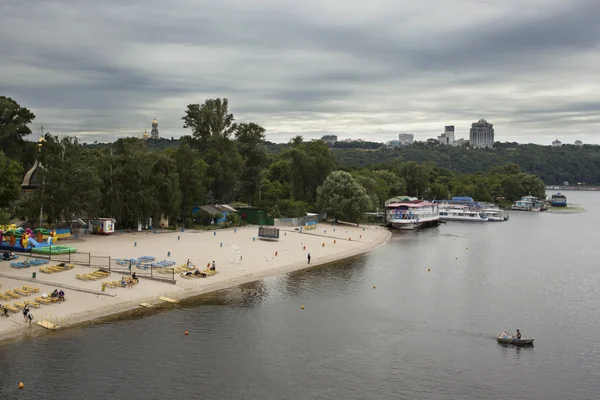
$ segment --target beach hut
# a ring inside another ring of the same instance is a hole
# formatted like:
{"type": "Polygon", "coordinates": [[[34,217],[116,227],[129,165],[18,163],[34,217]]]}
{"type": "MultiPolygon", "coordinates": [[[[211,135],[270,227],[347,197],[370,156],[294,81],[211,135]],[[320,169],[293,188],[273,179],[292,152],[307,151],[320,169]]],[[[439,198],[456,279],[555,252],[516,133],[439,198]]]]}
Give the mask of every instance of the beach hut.
{"type": "Polygon", "coordinates": [[[90,227],[90,233],[99,234],[110,234],[115,232],[115,228],[116,220],[112,218],[100,218],[95,220],[91,220],[89,225],[90,227]]]}

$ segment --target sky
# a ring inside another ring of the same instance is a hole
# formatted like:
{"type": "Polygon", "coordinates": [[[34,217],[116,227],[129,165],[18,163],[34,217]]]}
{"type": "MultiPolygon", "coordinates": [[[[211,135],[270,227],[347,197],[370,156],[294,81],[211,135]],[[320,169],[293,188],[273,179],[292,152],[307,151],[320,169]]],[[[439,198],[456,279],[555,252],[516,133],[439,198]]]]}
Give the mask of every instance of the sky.
{"type": "Polygon", "coordinates": [[[157,117],[161,137],[178,137],[192,132],[183,128],[182,117],[188,104],[202,103],[209,98],[227,98],[237,122],[255,122],[266,128],[269,141],[284,142],[299,134],[310,140],[331,133],[346,138],[380,141],[396,140],[400,132],[410,132],[419,141],[442,134],[445,125],[456,125],[456,137],[468,138],[471,123],[483,118],[494,124],[496,141],[549,144],[553,141],[599,143],[600,127],[600,6],[597,0],[335,0],[213,0],[129,1],[105,0],[0,1],[0,95],[11,97],[37,115],[31,130],[74,135],[86,142],[103,141],[150,132],[153,117],[157,117]]]}

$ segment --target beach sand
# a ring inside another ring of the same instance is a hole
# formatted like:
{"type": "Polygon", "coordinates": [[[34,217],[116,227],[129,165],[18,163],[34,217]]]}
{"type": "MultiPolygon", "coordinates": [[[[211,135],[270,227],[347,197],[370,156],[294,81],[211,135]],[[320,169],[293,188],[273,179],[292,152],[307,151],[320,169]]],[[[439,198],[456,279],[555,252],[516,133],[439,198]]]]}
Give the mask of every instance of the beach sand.
{"type": "MultiPolygon", "coordinates": [[[[294,228],[280,228],[280,239],[276,241],[258,240],[258,227],[254,226],[217,231],[153,232],[118,233],[108,236],[91,236],[76,242],[65,240],[57,244],[71,244],[83,253],[88,252],[97,257],[109,257],[113,259],[126,259],[152,255],[158,260],[172,260],[179,266],[185,264],[188,259],[201,271],[214,260],[218,273],[213,277],[188,279],[175,275],[176,284],[142,278],[133,288],[108,288],[102,293],[102,281],[120,280],[123,275],[115,272],[108,278],[95,281],[84,281],[77,279],[74,275],[92,272],[94,268],[79,266],[67,271],[51,274],[39,273],[39,266],[21,269],[10,268],[10,262],[0,262],[0,294],[26,285],[39,288],[40,292],[18,299],[0,300],[0,304],[11,304],[28,300],[32,301],[44,291],[49,294],[56,288],[65,290],[67,301],[60,304],[41,305],[39,309],[30,309],[36,321],[48,320],[62,327],[66,327],[138,308],[140,303],[159,304],[161,296],[177,300],[235,286],[268,277],[309,267],[306,255],[311,254],[310,266],[319,265],[362,254],[386,243],[392,235],[386,228],[369,226],[359,227],[340,224],[334,226],[322,222],[316,229],[300,232],[294,228]],[[232,262],[232,246],[237,246],[243,261],[237,263],[232,262]],[[32,272],[37,272],[37,278],[32,280],[32,272]]],[[[0,318],[0,340],[16,338],[44,330],[35,324],[31,329],[24,322],[22,313],[10,313],[11,318],[0,318]]],[[[172,274],[154,274],[172,280],[172,274]]],[[[18,261],[25,260],[26,256],[21,256],[18,261]]]]}

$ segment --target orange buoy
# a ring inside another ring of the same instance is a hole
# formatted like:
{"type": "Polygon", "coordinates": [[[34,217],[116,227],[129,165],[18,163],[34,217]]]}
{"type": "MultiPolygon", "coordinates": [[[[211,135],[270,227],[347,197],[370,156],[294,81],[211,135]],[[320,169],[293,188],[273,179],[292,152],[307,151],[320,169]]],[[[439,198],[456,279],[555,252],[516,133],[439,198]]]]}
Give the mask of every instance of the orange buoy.
{"type": "Polygon", "coordinates": [[[277,250],[275,253],[275,256],[279,255],[278,254],[277,250]]]}
{"type": "Polygon", "coordinates": [[[21,381],[19,384],[19,388],[22,389],[24,388],[24,385],[21,381]]]}
{"type": "Polygon", "coordinates": [[[185,331],[185,335],[188,335],[189,334],[188,331],[185,331]]]}
{"type": "Polygon", "coordinates": [[[373,288],[374,289],[377,287],[374,285],[373,288]]]}
{"type": "Polygon", "coordinates": [[[301,309],[304,309],[305,308],[303,304],[301,307],[301,309]]]}
{"type": "Polygon", "coordinates": [[[428,267],[428,272],[430,272],[430,269],[428,267]]]}

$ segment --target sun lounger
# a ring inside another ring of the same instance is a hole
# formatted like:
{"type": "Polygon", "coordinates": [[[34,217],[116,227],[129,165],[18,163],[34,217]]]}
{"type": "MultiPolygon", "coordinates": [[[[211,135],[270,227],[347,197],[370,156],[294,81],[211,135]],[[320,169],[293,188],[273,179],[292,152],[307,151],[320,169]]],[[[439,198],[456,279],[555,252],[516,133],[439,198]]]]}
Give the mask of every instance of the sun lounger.
{"type": "Polygon", "coordinates": [[[11,291],[9,291],[5,292],[6,295],[14,299],[19,299],[20,297],[19,295],[11,291]]]}
{"type": "Polygon", "coordinates": [[[119,287],[121,287],[121,285],[120,283],[115,281],[116,282],[102,282],[103,285],[114,288],[119,287]]]}
{"type": "Polygon", "coordinates": [[[54,273],[58,271],[56,271],[46,267],[40,267],[39,270],[40,272],[45,273],[54,273]]]}
{"type": "Polygon", "coordinates": [[[35,298],[35,301],[40,302],[38,303],[50,304],[54,302],[54,300],[48,297],[47,298],[37,297],[39,298],[35,298]]]}
{"type": "Polygon", "coordinates": [[[21,295],[28,296],[32,293],[31,292],[24,289],[17,288],[13,290],[16,294],[17,293],[21,295]]]}
{"type": "Polygon", "coordinates": [[[193,279],[193,275],[187,276],[186,277],[186,273],[182,273],[181,272],[180,277],[187,279],[193,279]]]}
{"type": "Polygon", "coordinates": [[[34,301],[24,301],[24,304],[31,306],[35,308],[39,308],[40,306],[40,304],[34,301]]]}
{"type": "Polygon", "coordinates": [[[99,278],[91,276],[88,274],[82,274],[84,275],[77,274],[76,277],[78,279],[86,281],[91,281],[99,279],[99,278]]]}
{"type": "Polygon", "coordinates": [[[4,294],[1,294],[0,292],[0,299],[6,300],[10,300],[10,297],[4,294]]]}
{"type": "Polygon", "coordinates": [[[40,291],[40,289],[38,288],[33,287],[25,285],[24,284],[23,289],[27,290],[31,292],[36,292],[36,293],[40,291]]]}
{"type": "Polygon", "coordinates": [[[14,313],[20,312],[19,311],[19,309],[18,309],[13,306],[9,304],[4,304],[3,306],[10,311],[14,313]]]}
{"type": "Polygon", "coordinates": [[[15,302],[14,305],[16,308],[21,309],[21,310],[25,308],[25,304],[17,302],[15,302]]]}
{"type": "Polygon", "coordinates": [[[106,277],[110,275],[110,272],[99,271],[95,271],[90,273],[87,275],[91,275],[99,277],[106,277]]]}

